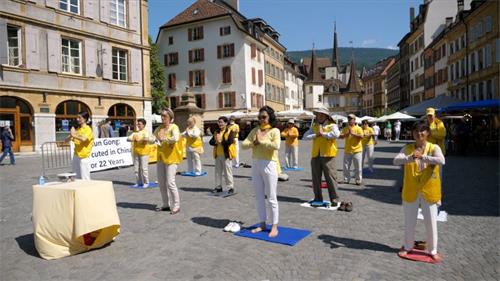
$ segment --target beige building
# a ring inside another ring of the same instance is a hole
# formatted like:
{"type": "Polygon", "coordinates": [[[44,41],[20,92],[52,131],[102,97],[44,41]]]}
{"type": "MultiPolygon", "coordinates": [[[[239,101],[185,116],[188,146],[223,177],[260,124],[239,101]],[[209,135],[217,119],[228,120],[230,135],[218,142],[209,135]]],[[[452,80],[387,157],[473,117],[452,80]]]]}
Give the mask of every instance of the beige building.
{"type": "Polygon", "coordinates": [[[0,8],[0,120],[10,125],[15,135],[14,151],[26,151],[39,150],[41,145],[45,142],[61,140],[68,134],[69,127],[79,111],[88,111],[91,116],[92,126],[97,135],[97,124],[108,117],[112,120],[114,126],[124,123],[132,124],[136,118],[142,117],[146,119],[151,127],[151,107],[149,65],[149,51],[147,21],[148,0],[33,0],[27,1],[1,0],[0,8]]]}

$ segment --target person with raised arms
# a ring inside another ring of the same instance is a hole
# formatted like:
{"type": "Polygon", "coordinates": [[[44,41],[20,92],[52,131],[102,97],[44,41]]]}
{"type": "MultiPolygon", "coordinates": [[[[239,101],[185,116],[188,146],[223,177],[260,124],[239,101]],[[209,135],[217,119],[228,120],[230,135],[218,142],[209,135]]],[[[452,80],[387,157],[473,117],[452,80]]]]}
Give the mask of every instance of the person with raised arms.
{"type": "Polygon", "coordinates": [[[216,129],[209,143],[214,147],[213,152],[213,156],[215,160],[215,187],[211,192],[215,194],[223,193],[222,180],[224,178],[227,190],[227,194],[233,194],[234,192],[233,174],[231,162],[234,158],[236,154],[235,141],[234,143],[235,132],[228,128],[228,119],[224,116],[218,117],[218,129],[216,129]]]}

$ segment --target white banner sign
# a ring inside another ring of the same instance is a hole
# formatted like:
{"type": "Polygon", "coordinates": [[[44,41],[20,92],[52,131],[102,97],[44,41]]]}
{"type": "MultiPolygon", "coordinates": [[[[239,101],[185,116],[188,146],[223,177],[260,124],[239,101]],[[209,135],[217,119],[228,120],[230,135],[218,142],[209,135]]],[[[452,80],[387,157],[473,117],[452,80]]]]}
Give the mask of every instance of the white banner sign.
{"type": "MultiPolygon", "coordinates": [[[[131,148],[131,143],[127,141],[127,137],[121,137],[119,138],[103,138],[95,139],[90,159],[90,171],[92,172],[114,168],[124,166],[128,166],[133,165],[132,153],[131,148]]],[[[71,155],[73,155],[74,146],[71,141],[71,155]]]]}

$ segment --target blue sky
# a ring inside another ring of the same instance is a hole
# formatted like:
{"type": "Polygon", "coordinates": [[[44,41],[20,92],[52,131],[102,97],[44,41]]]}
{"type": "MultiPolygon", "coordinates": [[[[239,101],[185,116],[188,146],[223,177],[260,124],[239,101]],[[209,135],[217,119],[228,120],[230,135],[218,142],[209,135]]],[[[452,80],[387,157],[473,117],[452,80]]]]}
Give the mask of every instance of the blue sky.
{"type": "MultiPolygon", "coordinates": [[[[240,0],[240,12],[249,18],[260,17],[264,19],[281,34],[280,41],[286,46],[289,51],[311,49],[313,41],[317,49],[330,48],[332,44],[333,25],[336,20],[339,43],[341,47],[349,47],[352,40],[354,47],[372,47],[395,48],[400,39],[409,31],[409,7],[414,6],[418,12],[418,6],[424,0],[240,0]]],[[[149,0],[149,32],[155,41],[160,26],[189,6],[197,0],[149,0]]]]}

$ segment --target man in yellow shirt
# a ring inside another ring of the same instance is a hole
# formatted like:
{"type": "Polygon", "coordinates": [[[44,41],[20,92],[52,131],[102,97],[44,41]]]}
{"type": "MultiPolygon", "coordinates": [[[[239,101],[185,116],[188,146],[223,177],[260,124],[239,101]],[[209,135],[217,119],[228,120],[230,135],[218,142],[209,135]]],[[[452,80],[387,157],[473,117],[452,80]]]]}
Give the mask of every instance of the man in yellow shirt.
{"type": "Polygon", "coordinates": [[[142,118],[138,118],[136,124],[136,132],[132,133],[127,139],[127,141],[132,142],[133,150],[133,156],[134,170],[136,178],[136,184],[135,187],[149,188],[149,182],[148,169],[149,163],[150,145],[154,143],[155,139],[153,135],[145,128],[146,120],[142,118]]]}
{"type": "Polygon", "coordinates": [[[445,145],[446,129],[443,122],[435,116],[435,109],[433,108],[427,108],[426,111],[427,122],[429,126],[431,131],[430,134],[428,141],[435,144],[439,145],[440,148],[444,156],[445,155],[446,155],[445,145]]]}
{"type": "Polygon", "coordinates": [[[235,156],[232,160],[232,164],[234,168],[239,168],[239,136],[240,128],[238,124],[236,124],[236,120],[235,116],[230,116],[229,121],[228,129],[233,132],[234,132],[235,136],[234,135],[235,152],[235,156]]]}
{"type": "Polygon", "coordinates": [[[362,128],[357,125],[355,121],[356,117],[354,114],[348,114],[348,126],[343,129],[340,135],[340,138],[345,139],[345,144],[343,166],[344,179],[344,183],[349,183],[351,175],[350,169],[352,162],[354,162],[355,176],[355,181],[356,185],[362,185],[362,141],[364,134],[362,128]]]}
{"type": "Polygon", "coordinates": [[[80,112],[77,116],[78,130],[72,127],[69,136],[65,140],[65,142],[73,141],[74,145],[74,153],[72,161],[72,168],[74,173],[76,173],[76,179],[90,180],[90,158],[94,142],[94,138],[93,133],[91,127],[87,125],[88,120],[89,116],[88,112],[80,112]]]}
{"type": "Polygon", "coordinates": [[[287,125],[287,126],[281,134],[281,137],[284,137],[286,146],[285,149],[285,162],[286,168],[290,168],[297,169],[298,167],[298,140],[299,134],[298,130],[295,126],[295,123],[293,119],[289,119],[287,125]]]}

